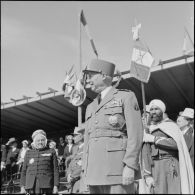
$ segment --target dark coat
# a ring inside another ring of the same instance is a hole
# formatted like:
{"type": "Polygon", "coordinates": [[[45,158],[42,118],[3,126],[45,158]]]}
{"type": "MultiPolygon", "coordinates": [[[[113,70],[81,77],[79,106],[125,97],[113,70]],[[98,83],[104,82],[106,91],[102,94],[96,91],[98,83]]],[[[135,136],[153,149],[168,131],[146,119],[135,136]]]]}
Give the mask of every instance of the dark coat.
{"type": "Polygon", "coordinates": [[[59,156],[63,156],[65,147],[65,144],[62,146],[60,143],[57,148],[58,150],[58,154],[59,156]]]}
{"type": "Polygon", "coordinates": [[[6,165],[12,165],[12,166],[16,164],[18,156],[20,149],[16,148],[13,152],[12,149],[13,148],[10,148],[7,154],[6,163],[6,165]]]}
{"type": "Polygon", "coordinates": [[[6,162],[7,154],[8,150],[6,144],[5,146],[0,149],[2,149],[1,154],[1,162],[6,162]]]}
{"type": "Polygon", "coordinates": [[[59,186],[59,175],[58,164],[55,150],[46,148],[45,149],[39,150],[34,149],[32,150],[28,150],[26,153],[22,170],[21,174],[21,178],[20,182],[21,186],[25,186],[25,189],[32,189],[34,185],[35,179],[38,178],[40,184],[40,188],[53,188],[53,186],[59,186]]]}
{"type": "Polygon", "coordinates": [[[73,151],[74,143],[72,147],[71,148],[70,152],[69,153],[69,148],[67,144],[65,148],[64,147],[64,152],[63,157],[65,160],[68,156],[72,155],[73,151]]]}

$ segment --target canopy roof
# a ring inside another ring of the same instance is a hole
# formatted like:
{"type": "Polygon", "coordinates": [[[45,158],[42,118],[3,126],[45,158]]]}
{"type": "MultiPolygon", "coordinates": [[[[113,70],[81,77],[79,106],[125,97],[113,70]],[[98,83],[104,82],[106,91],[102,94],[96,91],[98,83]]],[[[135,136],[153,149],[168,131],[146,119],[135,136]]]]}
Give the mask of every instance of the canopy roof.
{"type": "MultiPolygon", "coordinates": [[[[58,92],[54,90],[50,89],[50,92],[41,95],[41,93],[37,92],[38,96],[33,98],[27,98],[20,101],[14,100],[10,103],[3,103],[1,107],[1,129],[2,137],[6,138],[13,136],[23,138],[30,137],[33,131],[37,129],[44,129],[47,133],[48,136],[58,136],[72,133],[74,128],[78,124],[77,107],[75,107],[64,99],[62,91],[58,92]]],[[[165,61],[161,61],[159,65],[153,67],[149,82],[145,86],[146,105],[153,99],[157,98],[163,100],[167,107],[167,114],[171,119],[175,120],[178,113],[186,107],[194,108],[194,57],[187,56],[185,60],[183,57],[181,57],[165,61]]],[[[118,87],[119,88],[130,89],[135,93],[141,110],[143,109],[142,102],[141,85],[139,81],[129,76],[129,71],[126,71],[121,74],[123,74],[123,78],[118,87]]],[[[85,108],[92,101],[95,96],[93,92],[87,90],[87,97],[82,110],[84,120],[85,108]]]]}

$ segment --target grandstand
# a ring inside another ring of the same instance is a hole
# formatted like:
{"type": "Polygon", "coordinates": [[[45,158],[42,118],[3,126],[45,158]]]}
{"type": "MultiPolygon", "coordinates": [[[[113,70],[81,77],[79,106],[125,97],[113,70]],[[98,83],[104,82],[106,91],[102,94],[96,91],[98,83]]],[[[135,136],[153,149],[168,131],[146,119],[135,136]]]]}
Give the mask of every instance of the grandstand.
{"type": "MultiPolygon", "coordinates": [[[[57,91],[49,88],[49,92],[43,93],[37,91],[37,97],[28,97],[24,96],[24,98],[20,100],[16,100],[12,99],[12,102],[6,103],[1,103],[1,133],[4,138],[8,138],[12,136],[18,137],[22,139],[31,135],[34,130],[39,129],[44,129],[47,133],[48,137],[57,137],[72,133],[74,128],[77,124],[78,116],[77,111],[77,107],[75,107],[64,99],[62,91],[57,91]]],[[[159,64],[152,68],[150,80],[145,86],[146,104],[148,104],[151,99],[157,98],[161,99],[166,103],[167,109],[167,113],[171,119],[175,120],[178,113],[186,107],[194,107],[194,56],[186,55],[164,61],[160,61],[159,64]]],[[[141,109],[143,108],[142,104],[141,85],[139,81],[129,76],[129,71],[122,72],[123,78],[117,88],[122,88],[129,89],[135,92],[141,109]]],[[[86,107],[96,95],[87,89],[87,97],[82,108],[82,117],[84,121],[84,116],[86,107]]]]}

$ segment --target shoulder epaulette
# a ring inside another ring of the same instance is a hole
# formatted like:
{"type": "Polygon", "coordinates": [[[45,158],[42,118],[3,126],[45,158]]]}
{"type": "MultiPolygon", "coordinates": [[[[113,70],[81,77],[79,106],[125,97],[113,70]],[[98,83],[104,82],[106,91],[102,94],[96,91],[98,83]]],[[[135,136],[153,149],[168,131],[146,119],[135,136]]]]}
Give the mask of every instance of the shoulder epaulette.
{"type": "Polygon", "coordinates": [[[131,90],[127,89],[117,89],[118,91],[122,91],[131,92],[131,90]]]}

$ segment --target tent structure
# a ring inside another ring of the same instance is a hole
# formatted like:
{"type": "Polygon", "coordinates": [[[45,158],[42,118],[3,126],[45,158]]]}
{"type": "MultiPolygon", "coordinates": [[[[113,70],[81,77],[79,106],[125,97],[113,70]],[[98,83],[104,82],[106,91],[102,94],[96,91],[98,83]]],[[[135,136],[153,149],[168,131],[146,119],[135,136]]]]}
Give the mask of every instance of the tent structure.
{"type": "MultiPolygon", "coordinates": [[[[21,138],[19,139],[29,138],[34,130],[39,129],[44,129],[47,133],[48,137],[57,137],[72,133],[74,128],[77,124],[78,116],[77,111],[77,107],[75,107],[64,99],[62,90],[60,92],[50,89],[50,92],[43,94],[37,92],[38,97],[30,98],[26,97],[20,101],[14,100],[10,103],[2,103],[1,108],[1,134],[4,139],[13,136],[21,138]]],[[[178,113],[186,107],[194,107],[194,56],[182,56],[171,60],[162,61],[157,65],[152,68],[151,76],[149,82],[145,85],[146,105],[153,99],[156,98],[163,100],[167,107],[167,113],[170,118],[174,120],[176,119],[178,113]]],[[[129,71],[122,72],[123,78],[117,88],[123,88],[131,90],[135,93],[141,110],[143,109],[142,103],[141,86],[139,81],[129,76],[129,71]]],[[[82,117],[84,121],[85,108],[92,101],[95,96],[93,92],[87,90],[87,97],[82,108],[82,117]]]]}

